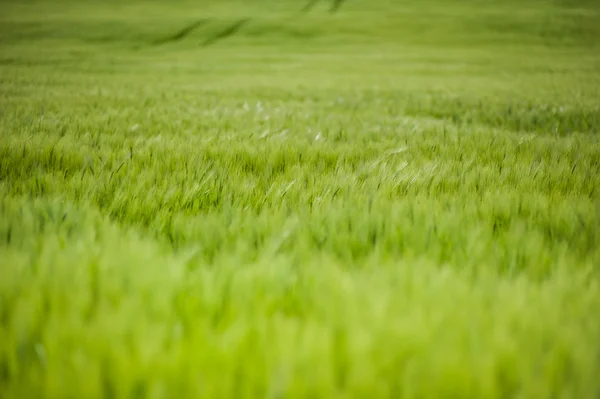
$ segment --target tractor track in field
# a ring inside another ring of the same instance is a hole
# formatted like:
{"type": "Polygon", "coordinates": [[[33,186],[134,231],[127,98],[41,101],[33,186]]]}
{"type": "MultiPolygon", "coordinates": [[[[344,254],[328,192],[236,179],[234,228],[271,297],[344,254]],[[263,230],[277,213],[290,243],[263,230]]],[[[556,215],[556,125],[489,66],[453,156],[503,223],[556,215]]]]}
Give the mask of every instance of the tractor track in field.
{"type": "Polygon", "coordinates": [[[186,26],[182,29],[174,34],[163,38],[158,40],[153,44],[160,45],[179,41],[183,39],[190,34],[195,30],[201,26],[207,24],[211,19],[200,19],[186,26]]]}
{"type": "Polygon", "coordinates": [[[243,18],[245,19],[240,19],[236,21],[232,24],[223,30],[219,32],[205,40],[202,44],[203,47],[207,47],[234,35],[243,27],[248,24],[252,20],[249,18],[243,18]]]}
{"type": "MultiPolygon", "coordinates": [[[[237,20],[222,30],[204,40],[201,45],[204,47],[212,46],[218,42],[233,36],[251,21],[251,18],[243,18],[237,20]]],[[[211,22],[210,18],[200,19],[187,25],[175,33],[157,40],[153,44],[157,46],[177,42],[182,40],[200,27],[211,22]]],[[[342,6],[345,2],[345,0],[333,0],[331,7],[329,8],[329,12],[333,14],[339,11],[342,6]]],[[[309,0],[301,10],[302,13],[308,13],[318,4],[319,0],[309,0]]]]}

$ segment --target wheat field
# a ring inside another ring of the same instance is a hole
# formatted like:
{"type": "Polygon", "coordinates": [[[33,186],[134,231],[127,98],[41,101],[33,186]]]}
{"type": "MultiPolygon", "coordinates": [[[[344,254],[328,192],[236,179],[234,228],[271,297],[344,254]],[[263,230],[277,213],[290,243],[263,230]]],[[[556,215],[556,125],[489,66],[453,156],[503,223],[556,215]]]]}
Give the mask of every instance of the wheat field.
{"type": "Polygon", "coordinates": [[[500,0],[196,1],[0,1],[0,398],[458,398],[599,398],[600,387],[600,7],[596,1],[500,0]]]}

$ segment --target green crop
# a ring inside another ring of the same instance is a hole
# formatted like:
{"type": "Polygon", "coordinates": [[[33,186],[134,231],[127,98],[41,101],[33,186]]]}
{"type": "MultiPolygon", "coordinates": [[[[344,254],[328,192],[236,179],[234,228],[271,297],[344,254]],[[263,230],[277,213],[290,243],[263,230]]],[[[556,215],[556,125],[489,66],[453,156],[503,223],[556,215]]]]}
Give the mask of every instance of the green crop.
{"type": "Polygon", "coordinates": [[[594,1],[357,0],[341,1],[95,1],[0,2],[0,398],[597,398],[600,393],[600,138],[600,9],[594,1]]]}

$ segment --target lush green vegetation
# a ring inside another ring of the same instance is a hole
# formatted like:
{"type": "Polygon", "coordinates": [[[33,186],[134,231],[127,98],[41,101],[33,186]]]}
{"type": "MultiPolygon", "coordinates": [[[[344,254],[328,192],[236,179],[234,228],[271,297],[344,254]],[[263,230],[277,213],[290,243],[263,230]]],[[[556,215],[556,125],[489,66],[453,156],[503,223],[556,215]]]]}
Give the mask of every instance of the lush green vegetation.
{"type": "Polygon", "coordinates": [[[321,2],[215,1],[191,2],[0,2],[0,397],[7,398],[579,398],[600,396],[600,189],[600,9],[595,1],[416,1],[364,0],[321,2]]]}

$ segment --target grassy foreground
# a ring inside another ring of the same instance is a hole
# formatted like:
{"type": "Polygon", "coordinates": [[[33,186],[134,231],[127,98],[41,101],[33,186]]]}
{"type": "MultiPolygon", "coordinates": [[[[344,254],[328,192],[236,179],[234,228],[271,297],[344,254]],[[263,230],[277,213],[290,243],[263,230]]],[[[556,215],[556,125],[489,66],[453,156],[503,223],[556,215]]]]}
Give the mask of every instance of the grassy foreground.
{"type": "Polygon", "coordinates": [[[0,398],[599,398],[600,368],[600,8],[595,1],[417,1],[357,0],[324,2],[214,1],[187,2],[0,2],[0,398]]]}

